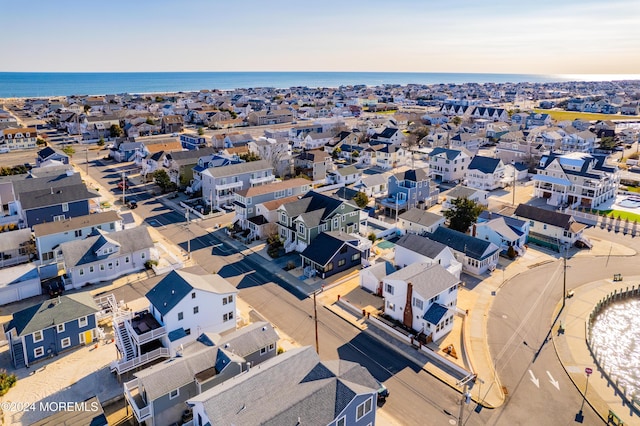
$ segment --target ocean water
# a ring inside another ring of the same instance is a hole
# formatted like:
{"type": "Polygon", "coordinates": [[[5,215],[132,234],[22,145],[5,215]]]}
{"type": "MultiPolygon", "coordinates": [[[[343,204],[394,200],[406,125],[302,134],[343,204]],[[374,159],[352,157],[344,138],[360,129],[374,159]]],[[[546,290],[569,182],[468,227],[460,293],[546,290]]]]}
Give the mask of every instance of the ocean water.
{"type": "MultiPolygon", "coordinates": [[[[150,72],[128,73],[32,73],[0,72],[0,98],[19,97],[36,97],[76,95],[91,95],[129,93],[151,93],[193,91],[205,89],[215,89],[226,90],[239,88],[262,87],[286,88],[296,86],[319,87],[337,87],[343,85],[363,84],[370,86],[385,84],[439,84],[530,82],[588,81],[597,81],[629,78],[614,75],[608,76],[573,75],[569,76],[555,75],[445,73],[348,72],[150,72]]],[[[633,79],[640,79],[640,75],[629,77],[633,79]]]]}

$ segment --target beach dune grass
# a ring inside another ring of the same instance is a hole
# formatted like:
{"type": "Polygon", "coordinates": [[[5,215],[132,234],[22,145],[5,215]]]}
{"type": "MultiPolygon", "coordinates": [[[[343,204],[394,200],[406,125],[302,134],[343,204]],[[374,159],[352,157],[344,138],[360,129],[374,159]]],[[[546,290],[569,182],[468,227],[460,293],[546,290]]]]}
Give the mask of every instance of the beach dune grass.
{"type": "Polygon", "coordinates": [[[572,111],[564,111],[540,109],[534,109],[533,113],[548,114],[552,117],[551,118],[557,121],[572,121],[576,119],[579,119],[587,121],[602,120],[636,120],[640,119],[640,116],[632,116],[608,114],[578,112],[572,111]]]}

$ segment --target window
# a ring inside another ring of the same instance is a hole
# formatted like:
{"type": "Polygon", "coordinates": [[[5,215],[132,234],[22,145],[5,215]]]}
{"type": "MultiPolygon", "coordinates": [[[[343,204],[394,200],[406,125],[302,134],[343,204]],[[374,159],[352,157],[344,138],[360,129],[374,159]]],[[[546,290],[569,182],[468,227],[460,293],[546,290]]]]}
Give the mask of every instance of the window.
{"type": "Polygon", "coordinates": [[[64,221],[65,219],[65,215],[55,215],[57,216],[53,216],[53,220],[54,222],[57,221],[64,221]]]}
{"type": "Polygon", "coordinates": [[[230,312],[223,315],[223,322],[225,322],[233,319],[233,312],[230,312]]]}
{"type": "Polygon", "coordinates": [[[34,349],[34,356],[35,358],[42,357],[44,354],[44,347],[41,346],[34,349]]]}
{"type": "Polygon", "coordinates": [[[264,355],[267,351],[267,347],[264,347],[260,349],[260,355],[264,355]]]}
{"type": "Polygon", "coordinates": [[[336,423],[336,426],[346,426],[346,416],[342,416],[336,423]]]}
{"type": "Polygon", "coordinates": [[[356,254],[352,255],[351,259],[353,262],[357,261],[361,258],[361,254],[359,253],[354,253],[356,254]]]}
{"type": "Polygon", "coordinates": [[[183,312],[179,312],[178,314],[178,318],[179,322],[181,320],[183,320],[183,312]]]}
{"type": "Polygon", "coordinates": [[[228,299],[226,296],[224,299],[223,297],[222,303],[223,301],[223,305],[229,304],[228,303],[228,299]]]}
{"type": "Polygon", "coordinates": [[[199,307],[197,306],[196,305],[193,309],[193,314],[197,314],[199,311],[199,307]]]}
{"type": "Polygon", "coordinates": [[[304,234],[303,233],[305,232],[305,228],[304,224],[300,223],[298,225],[298,233],[304,234]]]}
{"type": "Polygon", "coordinates": [[[65,331],[65,325],[64,323],[62,324],[58,324],[56,328],[58,333],[61,333],[65,331]]]}
{"type": "Polygon", "coordinates": [[[338,267],[344,266],[346,264],[346,260],[344,259],[340,259],[338,262],[338,267]]]}
{"type": "Polygon", "coordinates": [[[62,203],[61,208],[62,206],[62,211],[64,212],[68,212],[69,210],[69,208],[68,203],[62,203]]]}
{"type": "Polygon", "coordinates": [[[423,302],[421,299],[414,297],[413,298],[413,306],[421,310],[423,309],[423,302]]]}
{"type": "Polygon", "coordinates": [[[41,330],[33,333],[33,342],[39,342],[43,340],[43,333],[41,330]]]}
{"type": "Polygon", "coordinates": [[[81,237],[82,235],[82,231],[81,229],[79,230],[75,230],[75,237],[81,237]]]}
{"type": "Polygon", "coordinates": [[[61,348],[66,348],[70,346],[71,346],[71,342],[70,337],[67,337],[61,340],[61,348]]]}
{"type": "Polygon", "coordinates": [[[231,303],[233,302],[233,295],[229,295],[231,296],[228,296],[228,300],[230,304],[231,303]]]}
{"type": "Polygon", "coordinates": [[[370,398],[364,402],[357,407],[356,420],[359,420],[367,414],[372,411],[372,398],[370,398]]]}
{"type": "Polygon", "coordinates": [[[104,271],[105,270],[105,266],[104,264],[100,264],[100,271],[104,271]]]}
{"type": "Polygon", "coordinates": [[[185,329],[185,333],[187,336],[191,334],[191,332],[190,328],[186,328],[188,329],[185,329]]]}
{"type": "Polygon", "coordinates": [[[110,262],[108,264],[108,269],[113,269],[113,264],[114,263],[110,262]]]}
{"type": "Polygon", "coordinates": [[[171,391],[170,391],[169,395],[169,399],[174,399],[179,396],[179,389],[175,389],[171,391]]]}
{"type": "Polygon", "coordinates": [[[194,299],[196,298],[196,293],[194,292],[191,293],[191,298],[194,299]]]}
{"type": "Polygon", "coordinates": [[[129,256],[126,256],[125,259],[125,263],[129,263],[130,261],[129,256]]]}
{"type": "Polygon", "coordinates": [[[145,258],[145,254],[143,251],[141,254],[141,259],[144,259],[145,258]]]}
{"type": "Polygon", "coordinates": [[[275,344],[273,343],[272,342],[269,346],[269,351],[271,351],[275,350],[275,344]]]}
{"type": "Polygon", "coordinates": [[[394,294],[394,289],[393,285],[389,284],[386,284],[385,289],[386,292],[392,295],[394,294]]]}
{"type": "Polygon", "coordinates": [[[82,276],[84,275],[84,268],[80,268],[79,271],[79,275],[82,276]]]}
{"type": "Polygon", "coordinates": [[[85,327],[88,325],[88,319],[86,316],[78,319],[78,324],[80,328],[85,327]]]}

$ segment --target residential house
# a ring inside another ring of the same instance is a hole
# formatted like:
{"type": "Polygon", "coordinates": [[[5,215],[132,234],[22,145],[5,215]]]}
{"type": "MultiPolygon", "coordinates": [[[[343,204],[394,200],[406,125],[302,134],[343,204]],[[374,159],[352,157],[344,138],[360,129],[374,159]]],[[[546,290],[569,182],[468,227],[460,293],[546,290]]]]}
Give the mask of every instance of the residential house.
{"type": "Polygon", "coordinates": [[[102,230],[106,232],[115,232],[123,230],[123,222],[118,212],[109,209],[108,211],[66,219],[62,221],[57,221],[38,224],[33,227],[35,239],[35,244],[40,261],[40,265],[56,262],[55,252],[59,245],[65,242],[84,239],[92,233],[95,229],[102,230]]]}
{"type": "Polygon", "coordinates": [[[348,166],[340,167],[333,171],[327,173],[327,184],[333,184],[348,185],[359,182],[362,175],[362,170],[358,169],[353,165],[348,166]]]}
{"type": "Polygon", "coordinates": [[[579,132],[566,134],[562,139],[561,146],[561,150],[567,152],[574,152],[591,153],[595,149],[596,139],[596,135],[590,131],[587,130],[579,132]]]}
{"type": "MultiPolygon", "coordinates": [[[[292,196],[296,197],[305,194],[312,189],[312,185],[308,180],[301,178],[296,178],[284,181],[274,181],[267,184],[239,190],[235,193],[235,198],[233,203],[235,207],[235,216],[234,221],[241,230],[251,229],[249,220],[259,215],[256,206],[260,204],[274,200],[292,196]]],[[[255,233],[249,232],[247,236],[249,239],[258,237],[255,233]]]]}
{"type": "Polygon", "coordinates": [[[437,227],[445,224],[445,218],[438,214],[434,213],[415,207],[399,215],[399,228],[406,234],[413,234],[422,235],[433,232],[437,227]]]}
{"type": "Polygon", "coordinates": [[[114,316],[114,327],[118,354],[119,358],[110,364],[112,371],[122,374],[159,358],[173,357],[186,345],[194,341],[204,332],[221,333],[236,330],[236,305],[237,289],[217,274],[206,274],[204,270],[193,268],[188,270],[172,271],[168,274],[145,295],[150,304],[148,309],[135,313],[127,312],[114,316]]]}
{"type": "Polygon", "coordinates": [[[302,421],[310,424],[340,426],[374,425],[376,421],[377,393],[380,386],[367,370],[356,363],[342,360],[322,362],[311,346],[289,350],[283,354],[267,361],[232,380],[227,381],[186,401],[193,411],[194,425],[217,424],[256,425],[262,424],[283,425],[294,425],[302,421]]]}
{"type": "Polygon", "coordinates": [[[327,172],[331,170],[332,164],[331,157],[327,152],[320,150],[316,150],[312,151],[304,151],[294,157],[295,176],[303,174],[310,178],[314,184],[322,184],[326,183],[327,172]]]}
{"type": "Polygon", "coordinates": [[[318,234],[300,255],[305,276],[309,277],[318,276],[324,279],[336,274],[355,267],[359,268],[364,264],[368,264],[368,260],[371,246],[371,241],[355,234],[349,234],[339,231],[328,231],[318,234]]]}
{"type": "Polygon", "coordinates": [[[397,270],[391,262],[385,260],[363,268],[359,273],[360,287],[361,287],[369,291],[371,293],[382,297],[383,287],[383,279],[397,270]]]}
{"type": "Polygon", "coordinates": [[[485,210],[478,216],[477,223],[472,226],[471,233],[472,236],[492,242],[501,249],[501,254],[510,255],[508,247],[513,247],[514,255],[520,255],[524,254],[525,246],[529,233],[529,222],[515,218],[494,213],[485,210]]]}
{"type": "Polygon", "coordinates": [[[162,117],[161,121],[162,133],[178,133],[182,132],[184,125],[184,120],[182,116],[178,115],[166,115],[162,117]]]}
{"type": "Polygon", "coordinates": [[[514,213],[515,217],[529,222],[529,230],[527,242],[533,243],[557,250],[558,252],[571,246],[577,245],[591,247],[591,242],[582,234],[587,225],[577,222],[571,215],[552,210],[545,209],[523,204],[519,204],[514,213]]]}
{"type": "Polygon", "coordinates": [[[433,149],[429,155],[429,168],[433,178],[443,182],[459,182],[463,180],[465,175],[466,170],[470,162],[471,157],[470,153],[463,149],[457,150],[437,147],[433,149]]]}
{"type": "Polygon", "coordinates": [[[524,181],[528,179],[528,167],[526,164],[519,162],[515,162],[509,164],[505,163],[505,183],[512,186],[517,184],[515,183],[524,181]]]}
{"type": "Polygon", "coordinates": [[[414,263],[387,276],[383,280],[384,311],[386,315],[402,323],[416,332],[418,341],[425,344],[434,341],[438,341],[449,333],[453,328],[454,317],[457,303],[458,287],[461,281],[446,270],[443,266],[436,263],[414,263]]]}
{"type": "Polygon", "coordinates": [[[254,111],[248,114],[246,120],[251,126],[257,126],[279,124],[291,122],[293,121],[293,114],[290,110],[284,109],[279,109],[277,110],[270,110],[254,111]]]}
{"type": "Polygon", "coordinates": [[[306,150],[322,149],[326,145],[333,139],[333,133],[327,132],[318,133],[312,132],[305,136],[301,143],[293,145],[296,147],[302,148],[306,150]]]}
{"type": "Polygon", "coordinates": [[[442,208],[445,210],[449,209],[453,207],[453,200],[461,198],[466,198],[479,204],[486,207],[488,206],[488,192],[483,190],[468,187],[461,185],[457,185],[457,186],[443,193],[444,197],[442,201],[442,208]]]}
{"type": "Polygon", "coordinates": [[[530,128],[542,126],[548,126],[552,124],[552,120],[550,115],[545,113],[532,113],[527,117],[526,124],[526,128],[530,128]]]}
{"type": "Polygon", "coordinates": [[[465,173],[465,185],[469,187],[489,191],[504,187],[505,185],[505,167],[503,162],[498,158],[493,158],[477,155],[474,156],[465,173]]]}
{"type": "Polygon", "coordinates": [[[374,133],[371,137],[371,144],[381,143],[385,143],[395,145],[400,145],[404,142],[405,138],[402,132],[397,128],[386,127],[380,132],[374,133]]]}
{"type": "Polygon", "coordinates": [[[157,257],[152,251],[154,244],[145,225],[108,233],[102,230],[95,229],[85,238],[61,243],[57,251],[57,262],[63,261],[65,271],[64,280],[66,289],[78,289],[89,283],[112,280],[118,277],[145,269],[145,263],[157,257]]]}
{"type": "Polygon", "coordinates": [[[411,152],[405,149],[400,146],[389,143],[384,143],[382,144],[372,144],[371,149],[375,150],[375,162],[372,161],[372,164],[385,170],[389,170],[398,167],[406,165],[410,165],[411,157],[411,152]],[[376,145],[382,145],[379,147],[376,145]]]}
{"type": "Polygon", "coordinates": [[[87,189],[86,185],[82,183],[79,174],[66,174],[59,176],[32,178],[14,181],[13,185],[18,211],[25,224],[30,227],[40,223],[50,222],[74,217],[87,215],[93,210],[99,210],[98,200],[100,195],[87,189]]]}
{"type": "Polygon", "coordinates": [[[499,247],[489,241],[477,238],[467,234],[451,229],[444,227],[438,227],[434,232],[428,235],[428,238],[446,245],[452,249],[457,260],[462,263],[463,271],[479,275],[494,270],[497,265],[500,251],[499,247]]]}
{"type": "Polygon", "coordinates": [[[386,211],[388,216],[397,215],[414,207],[422,207],[427,208],[436,204],[438,200],[438,195],[439,191],[436,184],[432,182],[425,170],[421,169],[410,169],[403,172],[399,172],[390,176],[388,182],[388,196],[384,198],[380,198],[375,201],[378,206],[386,211]]]}
{"type": "Polygon", "coordinates": [[[189,133],[182,133],[179,137],[183,149],[192,150],[196,150],[207,146],[206,137],[200,135],[189,133]]]}
{"type": "Polygon", "coordinates": [[[26,128],[5,128],[0,131],[0,152],[4,152],[16,150],[28,149],[37,147],[37,129],[34,127],[30,127],[26,128]]]}
{"type": "MultiPolygon", "coordinates": [[[[174,151],[165,153],[162,165],[167,172],[172,182],[179,186],[184,186],[188,184],[194,185],[192,181],[197,175],[198,181],[200,178],[200,173],[209,167],[209,159],[213,158],[217,150],[211,147],[207,147],[196,150],[174,151]]],[[[214,164],[217,166],[232,164],[231,159],[214,164]]]]}
{"type": "Polygon", "coordinates": [[[338,231],[349,234],[359,232],[359,208],[353,204],[339,200],[311,190],[300,199],[280,206],[278,210],[278,222],[279,234],[285,245],[285,251],[290,252],[295,250],[302,253],[309,245],[321,232],[332,231],[338,231]]]}
{"type": "Polygon", "coordinates": [[[48,146],[37,152],[36,163],[36,167],[40,167],[44,163],[48,161],[55,161],[59,162],[63,164],[69,164],[69,156],[63,153],[57,151],[52,148],[48,146]]]}
{"type": "Polygon", "coordinates": [[[267,184],[274,180],[273,169],[267,160],[260,160],[258,161],[234,164],[220,167],[210,167],[202,172],[202,196],[204,200],[214,208],[220,208],[225,205],[231,205],[235,197],[235,192],[240,189],[267,184]]]}
{"type": "Polygon", "coordinates": [[[22,263],[29,262],[34,255],[35,257],[35,250],[33,245],[33,241],[30,229],[14,229],[16,230],[6,231],[1,233],[0,242],[0,268],[16,265],[22,263]]]}
{"type": "Polygon", "coordinates": [[[620,180],[620,174],[617,166],[610,166],[606,164],[606,156],[593,154],[579,153],[568,153],[563,155],[551,154],[542,157],[536,170],[537,174],[533,176],[534,186],[534,197],[545,198],[548,205],[557,206],[567,205],[594,208],[606,201],[615,197],[620,180]]]}
{"type": "Polygon", "coordinates": [[[486,143],[486,138],[483,133],[477,133],[459,132],[454,136],[450,139],[449,144],[451,149],[465,149],[471,153],[477,153],[480,147],[486,143]]]}
{"type": "Polygon", "coordinates": [[[97,322],[96,315],[100,310],[88,291],[73,294],[63,295],[55,299],[47,300],[14,313],[11,320],[4,327],[7,342],[12,363],[15,368],[28,367],[37,362],[84,344],[90,344],[97,336],[97,322]]]}
{"type": "Polygon", "coordinates": [[[283,139],[274,139],[261,137],[256,140],[248,143],[249,151],[257,155],[262,159],[267,160],[274,168],[276,175],[282,177],[292,175],[292,170],[293,160],[291,154],[291,148],[288,142],[283,139]]]}
{"type": "Polygon", "coordinates": [[[406,234],[399,239],[396,243],[394,257],[395,267],[402,268],[415,263],[434,264],[439,264],[459,280],[462,269],[462,264],[456,259],[452,250],[447,246],[441,243],[419,235],[413,234],[406,234]]]}
{"type": "Polygon", "coordinates": [[[255,141],[252,135],[248,133],[241,133],[238,132],[234,133],[228,133],[220,135],[216,135],[212,136],[212,143],[214,147],[219,148],[229,148],[247,145],[255,141]]]}
{"type": "Polygon", "coordinates": [[[255,216],[247,219],[248,224],[247,225],[253,235],[258,239],[265,239],[272,235],[278,235],[278,227],[277,223],[278,219],[278,209],[284,204],[299,200],[297,196],[290,196],[285,198],[281,198],[270,201],[255,204],[255,216]]]}
{"type": "Polygon", "coordinates": [[[364,193],[370,198],[375,198],[387,196],[387,186],[390,175],[390,173],[377,173],[375,174],[363,174],[359,183],[354,184],[354,189],[364,193]]]}
{"type": "Polygon", "coordinates": [[[134,379],[124,383],[124,394],[127,405],[131,407],[138,424],[155,425],[162,425],[181,422],[187,406],[186,401],[190,398],[200,394],[276,356],[276,347],[279,336],[271,324],[261,321],[231,332],[223,337],[214,333],[203,333],[198,336],[196,341],[182,347],[180,355],[142,370],[134,373],[134,379]]]}
{"type": "Polygon", "coordinates": [[[119,162],[123,162],[136,161],[136,159],[139,164],[140,160],[145,157],[147,153],[145,145],[143,142],[119,142],[117,147],[111,150],[110,155],[115,161],[119,162]]]}
{"type": "Polygon", "coordinates": [[[473,107],[472,111],[470,115],[474,118],[480,118],[491,119],[494,121],[507,121],[509,118],[508,112],[504,108],[482,107],[473,107]]]}

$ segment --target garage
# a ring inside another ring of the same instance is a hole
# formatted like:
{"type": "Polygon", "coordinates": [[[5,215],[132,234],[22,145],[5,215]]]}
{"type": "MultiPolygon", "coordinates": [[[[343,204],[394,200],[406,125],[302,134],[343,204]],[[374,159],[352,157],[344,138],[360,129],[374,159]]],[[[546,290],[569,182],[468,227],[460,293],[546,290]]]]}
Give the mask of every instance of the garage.
{"type": "Polygon", "coordinates": [[[37,267],[32,264],[23,264],[14,267],[4,268],[0,277],[0,305],[4,305],[31,297],[36,296],[41,294],[41,285],[37,267]]]}

